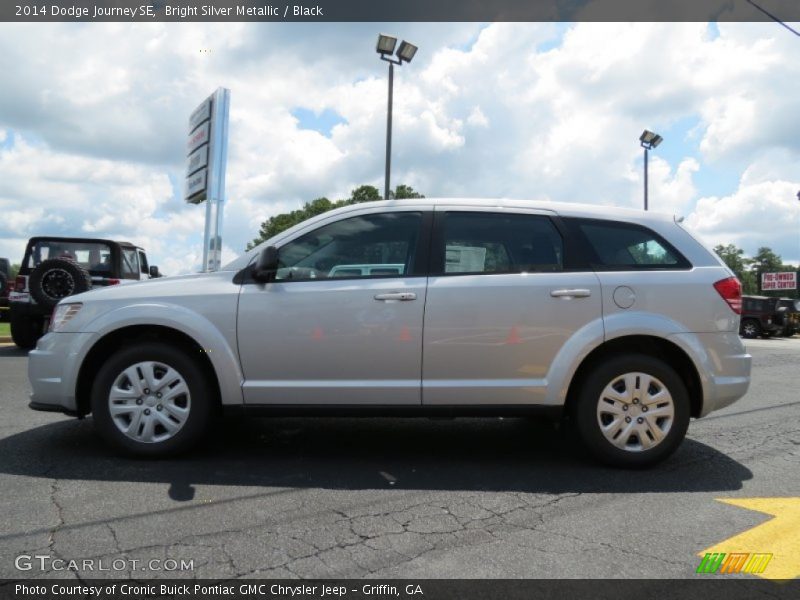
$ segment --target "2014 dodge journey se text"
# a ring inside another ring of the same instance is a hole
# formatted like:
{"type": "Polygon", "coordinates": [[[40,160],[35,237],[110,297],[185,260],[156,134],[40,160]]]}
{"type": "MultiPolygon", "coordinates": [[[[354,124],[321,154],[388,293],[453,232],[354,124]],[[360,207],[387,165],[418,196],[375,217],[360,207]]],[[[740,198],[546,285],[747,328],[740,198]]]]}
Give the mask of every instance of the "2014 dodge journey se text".
{"type": "Polygon", "coordinates": [[[92,413],[96,429],[112,445],[130,455],[167,455],[190,448],[222,411],[256,414],[517,415],[551,411],[567,417],[590,453],[604,462],[621,466],[651,465],[671,454],[685,437],[690,420],[731,404],[748,391],[751,359],[738,338],[741,286],[728,268],[670,216],[607,207],[500,200],[445,200],[417,199],[351,205],[315,217],[275,236],[216,272],[161,279],[96,290],[66,298],[54,310],[49,331],[30,354],[31,408],[81,416],[92,413]]]}

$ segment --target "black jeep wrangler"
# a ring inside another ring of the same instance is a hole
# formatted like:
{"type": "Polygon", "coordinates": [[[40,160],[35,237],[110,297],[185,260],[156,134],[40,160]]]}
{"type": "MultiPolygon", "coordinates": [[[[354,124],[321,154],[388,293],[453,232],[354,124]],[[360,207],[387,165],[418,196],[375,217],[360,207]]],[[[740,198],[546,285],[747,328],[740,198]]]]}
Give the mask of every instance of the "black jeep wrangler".
{"type": "Polygon", "coordinates": [[[780,323],[776,322],[776,317],[774,301],[777,299],[763,296],[754,296],[742,295],[742,308],[740,326],[740,335],[746,338],[764,337],[764,338],[779,334],[782,330],[784,326],[782,320],[780,323]]]}
{"type": "Polygon", "coordinates": [[[32,349],[48,327],[51,313],[58,302],[65,297],[84,292],[95,287],[126,283],[160,276],[157,266],[149,266],[144,250],[128,242],[89,238],[45,237],[32,237],[28,242],[20,269],[9,295],[10,309],[10,328],[13,341],[19,348],[32,349]]]}

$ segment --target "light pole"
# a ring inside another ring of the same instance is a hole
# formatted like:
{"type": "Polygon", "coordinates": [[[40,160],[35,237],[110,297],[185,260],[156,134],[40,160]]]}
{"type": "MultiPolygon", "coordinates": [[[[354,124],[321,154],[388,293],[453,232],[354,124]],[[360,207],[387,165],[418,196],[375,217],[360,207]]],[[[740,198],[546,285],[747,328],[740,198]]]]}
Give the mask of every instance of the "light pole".
{"type": "Polygon", "coordinates": [[[391,56],[395,53],[397,38],[383,34],[379,34],[376,50],[381,59],[389,63],[388,92],[387,127],[385,169],[385,186],[384,199],[389,199],[390,191],[390,174],[391,150],[393,93],[393,87],[394,65],[400,66],[404,62],[410,62],[416,53],[418,48],[412,44],[402,41],[396,52],[396,59],[391,56]]]}
{"type": "Polygon", "coordinates": [[[648,155],[649,151],[657,147],[663,140],[661,136],[649,130],[644,130],[639,139],[641,147],[644,148],[644,210],[648,211],[648,155]]]}

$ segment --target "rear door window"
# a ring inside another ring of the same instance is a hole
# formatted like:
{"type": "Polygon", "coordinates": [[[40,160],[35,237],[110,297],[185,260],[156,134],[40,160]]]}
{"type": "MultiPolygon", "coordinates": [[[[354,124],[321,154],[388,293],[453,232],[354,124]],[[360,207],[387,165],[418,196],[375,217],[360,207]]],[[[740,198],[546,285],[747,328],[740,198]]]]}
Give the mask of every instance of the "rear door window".
{"type": "Polygon", "coordinates": [[[441,239],[438,250],[440,263],[434,270],[444,274],[476,274],[546,272],[561,271],[563,267],[563,242],[557,230],[548,217],[542,215],[452,211],[444,214],[441,239]]]}
{"type": "Polygon", "coordinates": [[[655,232],[643,226],[623,222],[582,219],[576,219],[579,229],[584,235],[594,256],[592,262],[594,267],[607,270],[646,270],[669,269],[687,269],[692,266],[676,249],[655,232]]]}

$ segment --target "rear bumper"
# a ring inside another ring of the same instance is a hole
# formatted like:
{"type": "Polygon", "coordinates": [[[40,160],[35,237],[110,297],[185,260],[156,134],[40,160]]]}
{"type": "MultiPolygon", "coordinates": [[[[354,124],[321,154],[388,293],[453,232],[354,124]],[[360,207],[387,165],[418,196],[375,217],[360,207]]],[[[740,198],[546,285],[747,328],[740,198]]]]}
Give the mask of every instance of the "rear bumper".
{"type": "Polygon", "coordinates": [[[694,333],[676,334],[669,337],[688,351],[696,364],[703,390],[702,404],[699,416],[703,417],[714,411],[727,407],[745,395],[749,388],[752,360],[741,341],[738,334],[733,332],[724,333],[694,333]]]}

